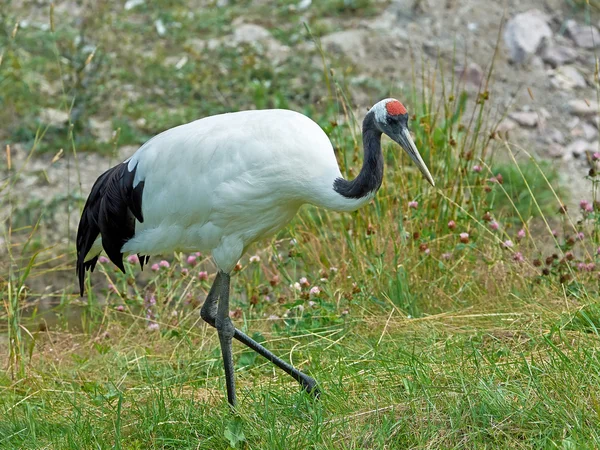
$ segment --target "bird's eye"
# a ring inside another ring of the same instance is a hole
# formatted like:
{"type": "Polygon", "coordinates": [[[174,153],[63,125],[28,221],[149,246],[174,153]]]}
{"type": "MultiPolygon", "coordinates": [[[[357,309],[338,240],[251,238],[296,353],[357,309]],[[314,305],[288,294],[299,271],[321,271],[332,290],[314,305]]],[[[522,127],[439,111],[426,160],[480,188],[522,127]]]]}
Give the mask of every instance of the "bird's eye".
{"type": "Polygon", "coordinates": [[[386,119],[387,123],[391,126],[395,126],[399,124],[400,122],[400,117],[402,116],[387,115],[386,119]]]}

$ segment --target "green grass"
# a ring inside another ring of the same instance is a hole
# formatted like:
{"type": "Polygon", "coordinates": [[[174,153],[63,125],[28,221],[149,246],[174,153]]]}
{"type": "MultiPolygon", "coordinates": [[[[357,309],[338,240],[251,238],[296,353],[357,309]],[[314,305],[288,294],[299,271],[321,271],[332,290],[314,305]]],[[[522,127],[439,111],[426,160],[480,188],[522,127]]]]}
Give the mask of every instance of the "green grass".
{"type": "MultiPolygon", "coordinates": [[[[308,206],[271,241],[258,243],[250,252],[261,260],[243,258],[233,279],[232,304],[235,325],[318,380],[324,395],[317,401],[301,391],[297,383],[240,345],[234,344],[239,406],[234,414],[227,405],[217,334],[199,318],[199,308],[211,284],[214,268],[205,255],[189,264],[187,255],[166,255],[170,267],[140,273],[131,262],[123,275],[108,264],[99,264],[83,300],[75,292],[73,242],[52,240],[54,210],[83,206],[75,188],[48,202],[21,203],[16,188],[23,167],[1,162],[0,201],[3,245],[0,267],[0,359],[6,362],[0,375],[0,448],[205,448],[289,449],[440,448],[596,448],[600,447],[599,336],[598,278],[600,234],[598,205],[593,212],[558,214],[563,195],[551,170],[532,159],[515,161],[509,144],[491,138],[493,125],[488,113],[495,91],[470,97],[450,78],[445,92],[431,96],[415,81],[412,93],[372,92],[378,98],[391,95],[408,99],[416,140],[436,180],[437,189],[430,188],[399,148],[385,141],[386,179],[374,202],[352,214],[336,214],[308,206]],[[465,104],[475,111],[471,127],[466,127],[465,104]],[[199,271],[208,271],[210,279],[198,278],[199,271]],[[500,172],[503,183],[489,181],[500,172]]],[[[108,118],[120,134],[115,141],[101,144],[82,127],[50,129],[34,120],[45,106],[65,110],[78,103],[76,70],[60,55],[79,30],[56,16],[55,33],[27,28],[10,37],[17,10],[0,10],[5,28],[0,76],[6,108],[0,112],[9,125],[2,130],[9,143],[23,143],[32,155],[60,147],[75,161],[79,151],[111,152],[121,144],[140,142],[156,132],[183,121],[231,108],[223,99],[236,99],[236,107],[292,107],[313,116],[331,137],[343,172],[353,177],[360,166],[362,149],[353,122],[346,78],[305,64],[309,56],[299,52],[281,68],[272,68],[251,48],[194,54],[176,78],[160,61],[194,32],[209,37],[229,32],[231,20],[241,15],[266,25],[270,16],[252,2],[233,2],[230,8],[197,11],[202,20],[187,18],[183,3],[162,1],[159,11],[140,6],[141,23],[130,23],[124,13],[101,1],[89,14],[88,30],[100,39],[107,59],[98,68],[116,93],[131,85],[142,95],[127,102],[105,102],[110,95],[96,81],[84,89],[85,107],[80,116],[108,118]],[[153,54],[145,54],[155,18],[180,22],[153,54]],[[39,95],[28,81],[65,72],[64,93],[39,95]],[[213,76],[220,67],[227,75],[213,76]],[[40,36],[49,38],[34,46],[40,36]]],[[[311,30],[332,28],[334,20],[319,22],[319,16],[342,21],[351,14],[374,14],[382,3],[321,1],[310,14],[311,30]]],[[[308,38],[298,15],[290,13],[289,2],[278,2],[274,18],[290,17],[275,33],[283,43],[308,38]]],[[[336,70],[347,68],[345,60],[329,60],[336,70]]],[[[387,85],[372,79],[369,86],[387,85]]]]}

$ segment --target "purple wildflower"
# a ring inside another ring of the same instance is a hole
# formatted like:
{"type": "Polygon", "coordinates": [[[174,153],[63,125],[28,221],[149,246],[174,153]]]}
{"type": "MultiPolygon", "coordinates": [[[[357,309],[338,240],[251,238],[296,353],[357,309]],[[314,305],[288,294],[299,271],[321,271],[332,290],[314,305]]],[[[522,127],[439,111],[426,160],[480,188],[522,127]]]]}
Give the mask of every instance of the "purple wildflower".
{"type": "Polygon", "coordinates": [[[139,263],[139,257],[136,255],[138,254],[132,254],[127,257],[127,261],[132,264],[136,264],[139,263]]]}
{"type": "Polygon", "coordinates": [[[104,256],[100,256],[98,259],[98,263],[103,264],[110,262],[108,258],[104,256]]]}
{"type": "Polygon", "coordinates": [[[418,207],[418,202],[416,201],[412,201],[408,202],[408,207],[413,209],[417,209],[418,207]]]}

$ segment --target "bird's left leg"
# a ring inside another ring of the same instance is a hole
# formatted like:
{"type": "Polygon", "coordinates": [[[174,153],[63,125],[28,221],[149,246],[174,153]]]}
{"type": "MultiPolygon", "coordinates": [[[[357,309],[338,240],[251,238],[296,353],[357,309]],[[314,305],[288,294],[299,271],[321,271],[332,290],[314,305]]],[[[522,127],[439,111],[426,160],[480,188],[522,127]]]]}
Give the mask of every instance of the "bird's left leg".
{"type": "Polygon", "coordinates": [[[232,339],[235,333],[235,328],[229,316],[229,301],[230,279],[229,274],[219,271],[217,275],[201,310],[201,317],[209,324],[217,329],[221,348],[226,378],[227,395],[229,404],[234,407],[236,403],[236,399],[233,358],[232,353],[232,339]]]}

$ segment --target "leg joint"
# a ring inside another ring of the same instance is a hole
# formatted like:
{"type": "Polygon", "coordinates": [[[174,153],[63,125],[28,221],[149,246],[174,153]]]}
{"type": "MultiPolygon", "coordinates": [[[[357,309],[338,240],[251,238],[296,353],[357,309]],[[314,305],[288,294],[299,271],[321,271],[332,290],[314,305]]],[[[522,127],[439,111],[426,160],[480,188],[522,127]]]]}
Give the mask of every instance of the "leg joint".
{"type": "Polygon", "coordinates": [[[216,310],[216,306],[213,302],[207,301],[210,299],[207,299],[201,308],[200,315],[203,320],[213,326],[215,326],[216,310]]]}
{"type": "Polygon", "coordinates": [[[219,336],[225,338],[229,339],[233,338],[235,332],[235,328],[230,318],[228,317],[223,318],[217,317],[215,325],[219,334],[219,336]]]}

